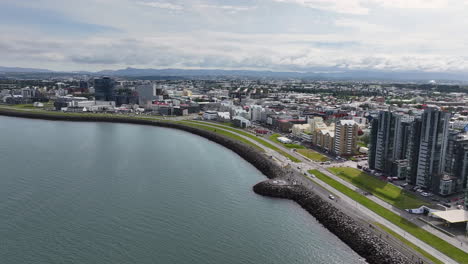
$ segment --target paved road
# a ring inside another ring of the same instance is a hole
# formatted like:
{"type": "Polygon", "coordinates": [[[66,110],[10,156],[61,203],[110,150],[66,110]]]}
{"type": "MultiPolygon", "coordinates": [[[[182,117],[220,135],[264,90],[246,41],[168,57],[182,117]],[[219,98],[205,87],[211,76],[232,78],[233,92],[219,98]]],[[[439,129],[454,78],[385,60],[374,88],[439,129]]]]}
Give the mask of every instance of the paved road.
{"type": "MultiPolygon", "coordinates": [[[[367,219],[367,221],[380,223],[390,228],[397,233],[445,263],[457,263],[457,262],[413,236],[367,208],[361,205],[332,187],[316,178],[314,180],[315,181],[332,193],[339,197],[339,201],[336,205],[345,212],[354,217],[361,219],[367,219]]],[[[213,126],[213,123],[204,121],[197,121],[211,127],[224,130],[240,136],[265,149],[267,155],[272,156],[279,164],[284,165],[290,164],[295,170],[299,170],[302,173],[312,169],[318,170],[354,190],[358,189],[354,186],[326,170],[327,166],[323,166],[316,162],[312,162],[300,155],[280,145],[265,138],[261,138],[265,140],[302,161],[301,163],[294,163],[279,153],[270,149],[265,147],[256,141],[250,138],[234,132],[230,129],[224,129],[213,126]]],[[[446,240],[453,245],[462,249],[468,252],[468,248],[465,244],[461,246],[459,241],[444,234],[425,224],[415,223],[428,231],[446,240]]],[[[374,196],[369,196],[369,198],[390,210],[414,222],[416,217],[394,207],[374,196]]],[[[330,193],[324,191],[310,180],[304,180],[305,178],[295,180],[313,189],[326,199],[330,193]]],[[[340,163],[339,166],[352,167],[356,167],[356,162],[347,161],[349,162],[340,163]]],[[[245,130],[235,129],[234,130],[245,132],[245,130]]],[[[336,166],[335,163],[329,166],[336,166]]],[[[214,125],[221,125],[217,123],[214,125]]]]}

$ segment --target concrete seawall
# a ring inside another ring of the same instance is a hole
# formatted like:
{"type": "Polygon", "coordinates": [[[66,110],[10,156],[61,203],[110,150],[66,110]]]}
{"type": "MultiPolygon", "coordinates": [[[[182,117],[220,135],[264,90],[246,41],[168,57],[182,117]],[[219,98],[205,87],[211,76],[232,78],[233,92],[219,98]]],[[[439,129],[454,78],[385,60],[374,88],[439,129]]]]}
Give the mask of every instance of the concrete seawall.
{"type": "MultiPolygon", "coordinates": [[[[368,231],[360,224],[344,213],[303,186],[299,185],[279,185],[273,184],[273,181],[264,181],[254,186],[253,189],[256,193],[261,195],[294,200],[312,215],[324,226],[338,237],[360,255],[369,263],[373,264],[408,263],[413,263],[383,240],[368,231]]],[[[91,122],[103,122],[137,124],[155,126],[178,129],[198,135],[220,144],[233,151],[253,165],[270,179],[285,179],[291,176],[291,171],[286,170],[270,159],[263,153],[256,149],[243,143],[212,132],[176,123],[117,117],[87,116],[59,115],[54,115],[42,113],[32,113],[16,111],[12,110],[0,109],[0,115],[16,117],[62,121],[91,122]]]]}

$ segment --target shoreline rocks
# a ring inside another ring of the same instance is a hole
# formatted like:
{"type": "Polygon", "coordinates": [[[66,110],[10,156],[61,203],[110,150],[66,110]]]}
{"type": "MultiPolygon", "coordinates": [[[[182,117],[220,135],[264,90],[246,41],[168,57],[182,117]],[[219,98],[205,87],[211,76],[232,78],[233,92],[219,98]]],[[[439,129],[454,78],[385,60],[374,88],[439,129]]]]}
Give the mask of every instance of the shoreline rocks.
{"type": "Polygon", "coordinates": [[[268,180],[256,184],[253,188],[254,192],[260,195],[293,200],[313,216],[326,228],[338,237],[351,248],[369,263],[374,264],[394,264],[413,263],[409,259],[380,238],[366,229],[352,218],[335,207],[329,202],[308,190],[307,188],[301,185],[291,185],[277,184],[278,181],[268,180]]]}

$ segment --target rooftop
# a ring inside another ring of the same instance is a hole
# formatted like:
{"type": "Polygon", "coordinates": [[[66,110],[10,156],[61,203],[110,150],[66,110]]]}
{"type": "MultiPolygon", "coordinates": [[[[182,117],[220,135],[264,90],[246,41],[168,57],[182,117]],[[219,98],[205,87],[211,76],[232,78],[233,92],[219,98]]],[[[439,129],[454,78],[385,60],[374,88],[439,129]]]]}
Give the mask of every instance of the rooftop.
{"type": "Polygon", "coordinates": [[[450,210],[448,211],[444,211],[434,212],[433,215],[437,216],[450,223],[468,222],[468,211],[464,210],[450,210]]]}

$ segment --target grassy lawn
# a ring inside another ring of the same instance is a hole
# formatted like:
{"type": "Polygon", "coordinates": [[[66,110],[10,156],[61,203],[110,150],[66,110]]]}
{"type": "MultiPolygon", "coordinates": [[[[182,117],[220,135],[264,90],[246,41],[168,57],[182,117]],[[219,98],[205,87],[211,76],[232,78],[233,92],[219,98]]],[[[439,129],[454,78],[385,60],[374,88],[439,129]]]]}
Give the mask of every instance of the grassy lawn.
{"type": "MultiPolygon", "coordinates": [[[[236,129],[222,125],[210,123],[210,127],[211,126],[222,128],[242,135],[248,137],[266,147],[278,152],[292,161],[296,163],[301,162],[301,161],[288,153],[282,150],[268,142],[250,133],[243,131],[239,129],[236,129]]],[[[203,124],[203,123],[195,121],[184,121],[184,123],[192,123],[203,124]]]]}
{"type": "Polygon", "coordinates": [[[376,222],[374,224],[376,225],[383,230],[399,240],[407,246],[418,252],[425,257],[431,261],[436,264],[443,264],[443,262],[433,256],[426,251],[417,246],[403,237],[384,225],[376,222]]]}
{"type": "Polygon", "coordinates": [[[264,152],[264,149],[255,144],[248,140],[235,134],[222,130],[211,127],[205,125],[197,124],[190,122],[181,121],[179,122],[175,122],[188,126],[195,127],[201,129],[206,130],[220,134],[229,137],[229,138],[243,142],[260,150],[264,152]]]}
{"type": "Polygon", "coordinates": [[[308,149],[298,149],[297,152],[310,159],[315,161],[324,162],[329,160],[327,157],[315,151],[308,149]]]}
{"type": "Polygon", "coordinates": [[[22,109],[35,108],[33,105],[34,104],[17,104],[15,105],[11,105],[11,107],[22,109]]]}
{"type": "Polygon", "coordinates": [[[349,188],[335,180],[316,170],[308,171],[313,174],[318,178],[342,193],[381,216],[422,241],[458,262],[468,264],[468,253],[454,246],[442,239],[419,227],[413,223],[383,207],[373,201],[349,188]]]}
{"type": "Polygon", "coordinates": [[[367,174],[355,168],[343,167],[334,167],[329,169],[332,173],[347,181],[363,190],[369,192],[388,203],[393,205],[401,209],[405,209],[416,208],[426,203],[413,194],[394,185],[367,174]]]}

